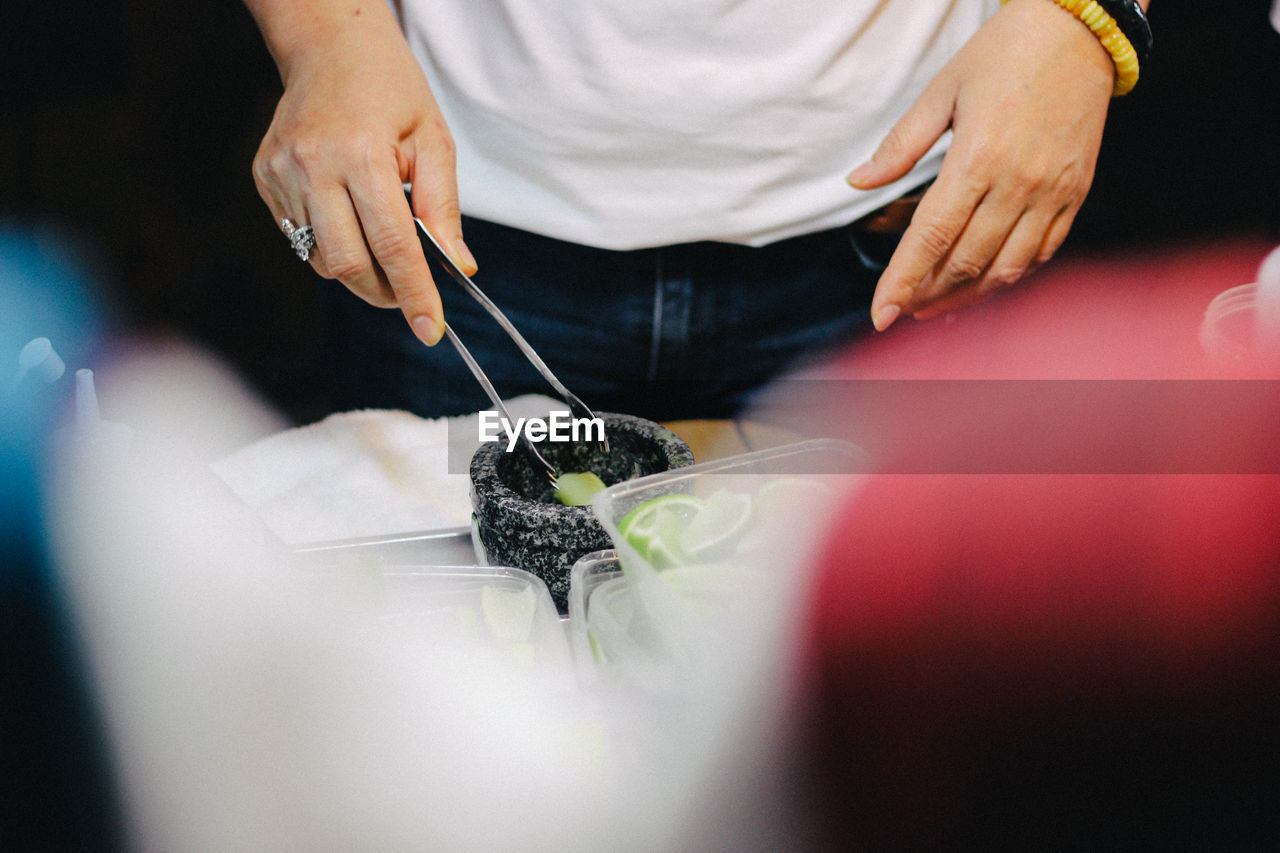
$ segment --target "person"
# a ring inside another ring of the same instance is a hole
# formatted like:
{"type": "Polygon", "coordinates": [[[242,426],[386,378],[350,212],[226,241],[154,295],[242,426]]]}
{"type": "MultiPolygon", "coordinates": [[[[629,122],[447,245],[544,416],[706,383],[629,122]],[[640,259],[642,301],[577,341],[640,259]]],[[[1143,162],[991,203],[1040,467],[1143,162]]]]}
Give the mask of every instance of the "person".
{"type": "MultiPolygon", "coordinates": [[[[486,403],[460,359],[423,348],[441,340],[447,312],[415,233],[415,215],[468,275],[486,265],[479,282],[571,389],[598,407],[658,417],[717,416],[737,410],[753,390],[815,351],[908,315],[924,319],[984,300],[1047,261],[1061,245],[1090,186],[1118,66],[1098,37],[1052,0],[917,2],[913,0],[816,0],[802,8],[760,0],[704,2],[400,2],[245,0],[279,68],[285,89],[253,164],[255,182],[272,216],[320,276],[337,279],[365,303],[401,312],[371,312],[350,298],[337,301],[335,407],[390,406],[432,415],[473,411],[486,403]],[[891,203],[925,187],[913,215],[891,203]]],[[[447,319],[504,395],[547,389],[477,304],[451,291],[447,319]]]]}

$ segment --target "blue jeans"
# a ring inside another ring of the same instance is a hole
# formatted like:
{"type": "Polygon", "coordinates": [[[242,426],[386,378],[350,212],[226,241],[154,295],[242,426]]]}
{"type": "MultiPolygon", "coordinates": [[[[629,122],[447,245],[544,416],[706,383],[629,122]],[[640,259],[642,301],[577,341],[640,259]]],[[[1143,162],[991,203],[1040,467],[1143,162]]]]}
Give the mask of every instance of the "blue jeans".
{"type": "MultiPolygon", "coordinates": [[[[603,250],[569,243],[480,220],[464,218],[464,235],[481,268],[475,280],[508,316],[566,386],[596,410],[633,414],[657,420],[733,416],[770,378],[870,330],[868,311],[874,286],[891,245],[868,248],[871,238],[848,227],[797,237],[759,248],[709,241],[630,251],[603,250]]],[[[480,388],[448,341],[430,349],[414,339],[400,313],[370,307],[341,287],[333,287],[330,335],[332,409],[397,408],[434,418],[491,407],[480,388]]],[[[527,393],[554,393],[487,313],[441,271],[433,268],[448,321],[505,398],[527,393]]]]}

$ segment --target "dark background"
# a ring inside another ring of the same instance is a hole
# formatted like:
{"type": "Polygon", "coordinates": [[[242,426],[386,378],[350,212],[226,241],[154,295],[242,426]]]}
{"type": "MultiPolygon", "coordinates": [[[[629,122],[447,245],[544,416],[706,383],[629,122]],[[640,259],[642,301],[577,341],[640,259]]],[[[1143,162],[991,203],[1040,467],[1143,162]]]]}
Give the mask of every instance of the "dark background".
{"type": "MultiPolygon", "coordinates": [[[[292,255],[255,191],[249,165],[281,89],[275,70],[246,11],[236,2],[173,3],[156,0],[8,0],[0,27],[0,221],[50,225],[81,240],[121,324],[150,333],[176,332],[220,353],[290,419],[307,423],[327,413],[317,364],[325,331],[318,293],[337,284],[322,281],[292,255]]],[[[1155,50],[1134,93],[1114,102],[1093,190],[1062,253],[1145,250],[1247,235],[1280,241],[1280,37],[1267,24],[1270,0],[1233,0],[1221,3],[1154,0],[1155,50]]],[[[0,720],[6,741],[0,775],[6,782],[0,816],[0,849],[115,849],[121,840],[92,715],[72,663],[35,527],[27,526],[27,535],[3,544],[5,652],[0,657],[0,720]]],[[[31,479],[14,490],[30,505],[37,484],[31,479]]]]}
{"type": "MultiPolygon", "coordinates": [[[[127,319],[146,327],[176,329],[220,351],[293,420],[310,421],[325,412],[313,362],[323,326],[317,291],[329,286],[292,256],[255,191],[249,166],[281,87],[248,13],[237,3],[166,3],[155,0],[67,0],[54,4],[22,0],[5,4],[9,44],[0,57],[4,120],[0,130],[0,212],[59,223],[90,240],[103,254],[117,301],[127,319]]],[[[1270,0],[1237,0],[1209,4],[1187,0],[1155,0],[1150,18],[1156,35],[1154,52],[1135,91],[1114,104],[1093,190],[1064,252],[1155,246],[1250,232],[1276,237],[1280,227],[1280,36],[1267,25],[1270,0]]]]}

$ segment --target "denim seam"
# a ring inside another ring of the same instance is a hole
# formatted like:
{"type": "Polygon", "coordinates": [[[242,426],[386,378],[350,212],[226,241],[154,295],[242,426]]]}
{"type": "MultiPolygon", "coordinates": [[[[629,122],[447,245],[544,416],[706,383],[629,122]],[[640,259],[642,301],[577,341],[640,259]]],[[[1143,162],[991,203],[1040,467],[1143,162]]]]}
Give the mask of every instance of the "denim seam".
{"type": "Polygon", "coordinates": [[[654,301],[651,346],[649,363],[648,380],[652,382],[657,376],[659,363],[664,305],[663,270],[661,251],[656,251],[655,257],[654,301]]]}

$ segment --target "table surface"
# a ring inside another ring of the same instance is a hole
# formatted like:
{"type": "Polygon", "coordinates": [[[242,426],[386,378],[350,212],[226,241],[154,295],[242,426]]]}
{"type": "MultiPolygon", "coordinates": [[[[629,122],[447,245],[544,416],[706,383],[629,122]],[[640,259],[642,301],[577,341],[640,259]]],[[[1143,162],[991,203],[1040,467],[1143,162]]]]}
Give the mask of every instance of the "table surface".
{"type": "Polygon", "coordinates": [[[762,422],[739,419],[735,420],[692,420],[670,421],[663,424],[687,443],[693,452],[695,463],[705,462],[747,452],[765,449],[797,441],[803,438],[790,430],[762,422]]]}

